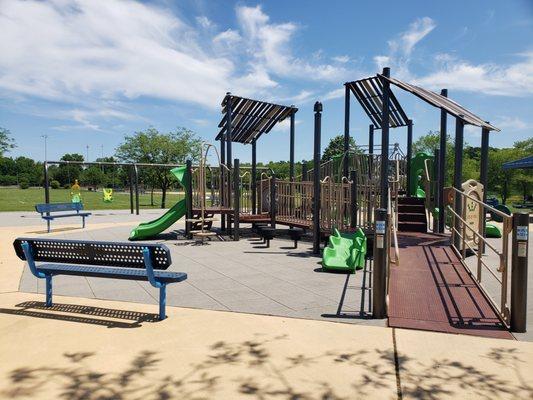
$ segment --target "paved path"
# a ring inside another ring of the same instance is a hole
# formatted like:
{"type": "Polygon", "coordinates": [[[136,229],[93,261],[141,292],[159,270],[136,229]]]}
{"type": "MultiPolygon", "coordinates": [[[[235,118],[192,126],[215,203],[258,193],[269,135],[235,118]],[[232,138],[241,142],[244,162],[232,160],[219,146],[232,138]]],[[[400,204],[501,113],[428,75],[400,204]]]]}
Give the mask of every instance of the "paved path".
{"type": "Polygon", "coordinates": [[[513,337],[501,322],[485,297],[449,245],[449,238],[432,234],[414,233],[404,233],[399,235],[400,259],[400,266],[392,268],[390,279],[390,294],[389,325],[393,327],[408,328],[491,337],[512,339],[513,337]]]}

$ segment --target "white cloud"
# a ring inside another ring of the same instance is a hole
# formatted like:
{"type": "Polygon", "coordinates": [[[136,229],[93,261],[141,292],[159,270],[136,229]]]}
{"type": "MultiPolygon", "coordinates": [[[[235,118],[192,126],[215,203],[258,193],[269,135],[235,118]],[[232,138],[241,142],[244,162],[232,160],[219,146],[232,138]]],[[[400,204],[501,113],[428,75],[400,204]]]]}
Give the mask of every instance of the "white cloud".
{"type": "Polygon", "coordinates": [[[293,55],[290,43],[298,28],[296,24],[291,22],[283,23],[271,23],[269,16],[265,14],[260,6],[253,7],[241,6],[236,9],[238,21],[242,31],[242,35],[247,44],[248,51],[252,58],[250,64],[255,65],[259,63],[265,71],[283,77],[297,77],[301,79],[338,81],[348,73],[344,67],[339,67],[328,64],[319,63],[311,64],[304,60],[293,55]]]}
{"type": "Polygon", "coordinates": [[[409,71],[409,65],[411,58],[411,54],[414,50],[416,45],[436,27],[434,20],[428,17],[417,18],[413,23],[411,23],[406,31],[402,32],[394,39],[388,41],[389,51],[388,55],[378,55],[373,58],[380,71],[384,67],[391,67],[397,77],[404,79],[408,79],[412,76],[409,71]]]}
{"type": "Polygon", "coordinates": [[[213,42],[216,44],[223,44],[228,46],[232,46],[236,44],[241,41],[241,37],[240,35],[237,31],[230,29],[228,29],[218,34],[213,38],[213,42]]]}
{"type": "Polygon", "coordinates": [[[470,62],[458,59],[449,55],[438,55],[436,71],[425,76],[415,78],[414,83],[435,89],[443,88],[471,92],[479,92],[491,95],[516,96],[533,96],[533,52],[529,52],[518,55],[522,59],[517,63],[506,65],[500,65],[488,63],[482,64],[474,64],[470,62]]]}
{"type": "Polygon", "coordinates": [[[503,130],[511,130],[513,131],[524,130],[530,127],[532,125],[517,117],[503,116],[497,116],[493,122],[495,126],[503,130]]]}
{"type": "Polygon", "coordinates": [[[207,29],[213,28],[215,26],[214,24],[208,17],[204,16],[195,17],[197,22],[202,28],[207,29]]]}
{"type": "Polygon", "coordinates": [[[335,61],[341,63],[346,63],[350,61],[350,57],[346,55],[341,55],[343,56],[336,56],[332,58],[335,61]]]}
{"type": "Polygon", "coordinates": [[[334,99],[342,97],[344,97],[345,93],[345,89],[344,87],[342,88],[338,88],[326,93],[323,97],[322,95],[322,100],[325,101],[334,99]]]}

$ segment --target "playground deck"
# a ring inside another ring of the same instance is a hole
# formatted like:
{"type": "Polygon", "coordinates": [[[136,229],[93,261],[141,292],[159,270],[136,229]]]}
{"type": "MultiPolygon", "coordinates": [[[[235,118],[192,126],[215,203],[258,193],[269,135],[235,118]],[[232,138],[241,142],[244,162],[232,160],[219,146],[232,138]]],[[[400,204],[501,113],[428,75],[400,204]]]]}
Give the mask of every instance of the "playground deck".
{"type": "Polygon", "coordinates": [[[403,233],[398,236],[400,251],[400,266],[392,268],[390,277],[389,312],[389,327],[418,329],[441,332],[467,334],[487,337],[512,339],[513,337],[506,329],[473,279],[448,244],[449,238],[427,233],[403,233]]]}

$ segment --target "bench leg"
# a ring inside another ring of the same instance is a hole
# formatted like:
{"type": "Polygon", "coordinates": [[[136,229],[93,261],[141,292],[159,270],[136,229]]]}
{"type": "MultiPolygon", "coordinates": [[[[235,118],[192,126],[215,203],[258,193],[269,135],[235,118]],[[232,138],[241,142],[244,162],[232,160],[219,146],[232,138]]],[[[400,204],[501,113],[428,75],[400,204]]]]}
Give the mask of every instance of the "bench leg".
{"type": "Polygon", "coordinates": [[[51,307],[52,305],[52,275],[46,275],[45,279],[46,283],[46,287],[45,291],[46,295],[46,307],[51,307]]]}
{"type": "Polygon", "coordinates": [[[47,220],[47,232],[50,233],[50,220],[47,220]]]}
{"type": "Polygon", "coordinates": [[[270,248],[270,239],[266,239],[266,248],[270,248]]]}
{"type": "Polygon", "coordinates": [[[82,228],[85,228],[85,217],[82,217],[82,228]]]}
{"type": "Polygon", "coordinates": [[[160,288],[159,308],[159,320],[164,320],[166,317],[165,309],[166,307],[166,284],[163,284],[160,288]]]}

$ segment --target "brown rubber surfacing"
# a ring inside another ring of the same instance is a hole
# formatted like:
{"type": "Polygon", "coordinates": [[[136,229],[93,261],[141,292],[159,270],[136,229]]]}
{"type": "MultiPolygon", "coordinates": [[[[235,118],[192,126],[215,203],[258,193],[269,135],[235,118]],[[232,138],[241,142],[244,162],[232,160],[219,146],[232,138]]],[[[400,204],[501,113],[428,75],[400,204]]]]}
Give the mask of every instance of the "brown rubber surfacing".
{"type": "Polygon", "coordinates": [[[513,339],[513,337],[500,320],[488,301],[449,245],[449,238],[427,233],[416,233],[399,233],[398,238],[400,250],[400,266],[393,266],[391,270],[389,297],[389,326],[399,328],[416,329],[450,333],[474,335],[487,337],[513,339]]]}

